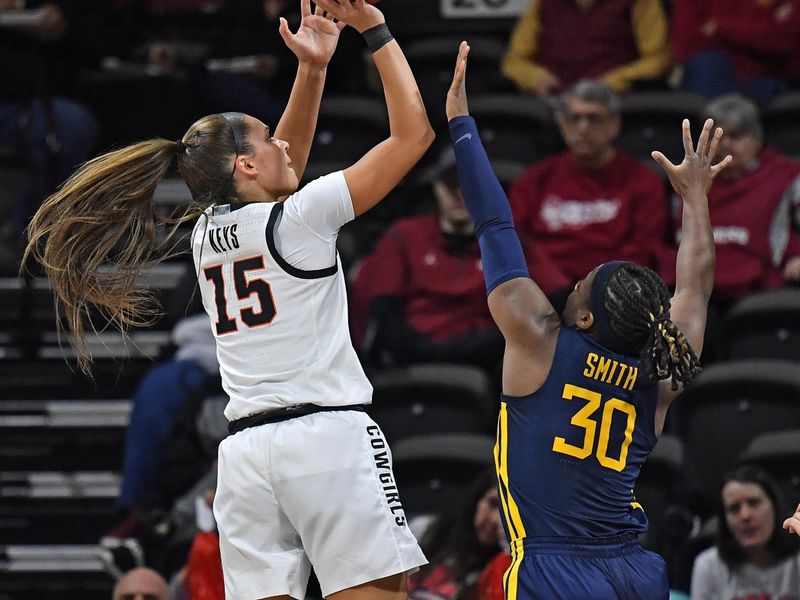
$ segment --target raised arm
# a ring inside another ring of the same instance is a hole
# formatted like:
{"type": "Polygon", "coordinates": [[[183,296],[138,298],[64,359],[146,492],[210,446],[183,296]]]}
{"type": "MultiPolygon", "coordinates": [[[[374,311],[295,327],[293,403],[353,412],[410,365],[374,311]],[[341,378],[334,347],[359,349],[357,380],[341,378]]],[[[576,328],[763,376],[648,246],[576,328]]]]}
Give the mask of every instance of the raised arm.
{"type": "Polygon", "coordinates": [[[318,4],[339,20],[351,26],[363,34],[369,30],[388,41],[372,54],[376,66],[382,82],[389,116],[390,135],[344,172],[356,215],[360,215],[378,203],[398,184],[425,153],[433,141],[435,136],[428,119],[417,84],[405,57],[397,42],[393,40],[385,27],[384,17],[380,11],[363,0],[317,0],[318,4]]]}
{"type": "Polygon", "coordinates": [[[546,296],[529,275],[525,258],[514,225],[507,197],[493,171],[481,142],[473,119],[469,116],[465,85],[465,76],[469,46],[463,41],[460,47],[453,80],[447,97],[446,110],[455,151],[460,182],[466,205],[474,221],[480,246],[490,311],[506,341],[503,371],[503,392],[515,396],[531,394],[541,386],[549,371],[555,349],[559,326],[559,318],[546,296]]]}
{"type": "MultiPolygon", "coordinates": [[[[713,120],[707,119],[694,149],[688,120],[683,121],[682,129],[685,157],[679,166],[673,165],[661,152],[655,151],[651,155],[666,172],[674,189],[681,197],[683,202],[682,233],[676,260],[676,289],[671,301],[670,318],[683,333],[697,356],[701,354],[706,323],[707,307],[714,283],[715,248],[708,206],[708,191],[714,178],[731,162],[732,158],[728,156],[714,166],[711,162],[716,152],[723,133],[721,128],[713,129],[713,120]]],[[[670,382],[663,382],[661,393],[661,399],[665,409],[681,390],[670,390],[670,382]]]]}
{"type": "Polygon", "coordinates": [[[327,17],[323,16],[323,10],[317,5],[312,15],[309,0],[300,0],[302,19],[298,31],[293,34],[289,29],[286,19],[280,18],[279,32],[286,44],[298,58],[298,69],[287,105],[274,132],[275,137],[287,141],[289,146],[287,151],[291,159],[291,166],[300,181],[304,173],[315,132],[328,64],[337,46],[340,31],[344,28],[345,23],[334,23],[332,16],[327,17]]]}

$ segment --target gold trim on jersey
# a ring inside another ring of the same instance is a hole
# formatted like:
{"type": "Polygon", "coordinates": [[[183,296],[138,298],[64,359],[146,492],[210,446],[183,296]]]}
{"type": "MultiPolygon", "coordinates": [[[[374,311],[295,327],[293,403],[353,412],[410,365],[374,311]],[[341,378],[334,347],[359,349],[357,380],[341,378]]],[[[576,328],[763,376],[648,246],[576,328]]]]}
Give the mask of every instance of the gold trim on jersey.
{"type": "Polygon", "coordinates": [[[508,420],[507,403],[501,402],[497,431],[497,437],[494,452],[495,463],[499,487],[499,493],[504,516],[511,538],[512,563],[504,575],[503,583],[506,600],[516,600],[517,592],[518,574],[524,554],[523,541],[526,536],[525,528],[517,505],[510,492],[508,477],[507,459],[508,453],[508,420]]]}

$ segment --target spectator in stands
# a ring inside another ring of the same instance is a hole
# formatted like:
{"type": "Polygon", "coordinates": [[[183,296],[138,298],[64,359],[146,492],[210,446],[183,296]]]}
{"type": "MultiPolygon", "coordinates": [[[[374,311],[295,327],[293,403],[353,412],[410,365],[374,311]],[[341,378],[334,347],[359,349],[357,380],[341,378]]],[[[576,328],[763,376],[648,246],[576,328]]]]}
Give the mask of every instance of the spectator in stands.
{"type": "Polygon", "coordinates": [[[74,4],[65,0],[31,0],[21,3],[26,11],[13,13],[21,4],[15,0],[0,0],[0,16],[8,19],[0,21],[0,147],[19,156],[32,174],[16,197],[6,199],[8,206],[0,207],[0,221],[5,221],[3,237],[11,238],[15,244],[28,219],[43,198],[68,176],[77,165],[87,159],[94,150],[98,125],[86,106],[68,96],[74,96],[79,57],[76,25],[82,16],[74,4]],[[33,19],[22,24],[9,19],[12,14],[33,19]]]}
{"type": "Polygon", "coordinates": [[[781,529],[781,517],[786,511],[776,483],[762,468],[744,465],[723,477],[717,544],[703,552],[696,558],[692,575],[691,596],[693,600],[727,600],[731,598],[797,598],[800,591],[800,540],[781,529]]]}
{"type": "Polygon", "coordinates": [[[458,181],[454,155],[449,148],[439,158],[431,173],[433,191],[438,211],[425,215],[400,219],[388,230],[372,254],[363,261],[353,284],[354,337],[379,364],[408,364],[418,362],[454,362],[481,366],[490,371],[499,363],[504,343],[487,309],[479,248],[474,235],[474,227],[465,207],[458,181]]]}
{"type": "Polygon", "coordinates": [[[409,600],[464,600],[474,598],[477,590],[477,580],[486,563],[501,551],[504,538],[500,516],[496,476],[493,469],[482,473],[475,479],[469,492],[465,496],[459,510],[449,511],[437,517],[427,528],[421,539],[421,546],[430,562],[409,578],[409,600]]]}
{"type": "Polygon", "coordinates": [[[126,572],[114,587],[112,600],[171,600],[171,594],[167,583],[161,575],[152,569],[144,567],[139,567],[126,572]]]}
{"type": "Polygon", "coordinates": [[[568,149],[531,166],[511,185],[509,197],[517,229],[528,252],[529,268],[558,311],[562,308],[565,290],[555,290],[558,280],[571,286],[599,263],[615,260],[631,261],[644,266],[655,267],[666,237],[669,216],[664,183],[657,175],[633,157],[615,148],[614,141],[621,127],[618,97],[609,87],[599,81],[580,80],[562,96],[556,117],[561,133],[568,149]],[[540,255],[547,263],[544,270],[532,258],[533,253],[540,255]]]}
{"type": "MultiPolygon", "coordinates": [[[[709,193],[709,207],[716,245],[717,266],[713,299],[718,309],[724,310],[733,302],[753,292],[776,287],[787,281],[800,282],[800,164],[774,149],[763,145],[763,133],[756,104],[742,96],[733,94],[708,103],[705,113],[722,127],[725,133],[719,148],[719,156],[730,154],[734,160],[716,181],[709,193]]],[[[676,231],[680,235],[680,206],[674,214],[676,231]]],[[[669,272],[668,283],[675,273],[669,272]]]]}
{"type": "Polygon", "coordinates": [[[682,86],[686,90],[712,98],[737,91],[753,97],[763,106],[767,105],[774,95],[785,89],[790,81],[800,79],[800,0],[743,0],[735,3],[725,0],[674,0],[672,10],[672,41],[676,59],[684,65],[682,86]]]}
{"type": "Polygon", "coordinates": [[[663,76],[670,63],[667,19],[660,0],[539,0],[532,2],[513,30],[507,52],[502,62],[502,71],[520,90],[534,93],[540,97],[561,92],[580,79],[588,78],[601,80],[618,92],[628,91],[638,83],[657,80],[663,76]]]}

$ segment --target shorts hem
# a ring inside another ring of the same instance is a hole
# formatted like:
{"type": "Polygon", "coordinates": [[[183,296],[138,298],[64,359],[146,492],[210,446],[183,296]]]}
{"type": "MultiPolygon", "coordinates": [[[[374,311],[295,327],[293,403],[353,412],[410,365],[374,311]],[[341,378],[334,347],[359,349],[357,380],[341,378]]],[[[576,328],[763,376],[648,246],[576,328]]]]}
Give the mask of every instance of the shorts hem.
{"type": "Polygon", "coordinates": [[[420,567],[428,563],[427,559],[417,560],[409,561],[409,566],[398,568],[394,567],[366,575],[354,576],[352,581],[338,583],[321,590],[323,597],[327,597],[334,593],[384,578],[403,573],[407,575],[410,575],[418,571],[420,567]]]}
{"type": "Polygon", "coordinates": [[[276,596],[287,595],[297,600],[304,600],[304,598],[293,594],[285,588],[274,589],[267,591],[252,591],[236,593],[233,593],[227,590],[225,592],[225,600],[254,600],[276,596]]]}

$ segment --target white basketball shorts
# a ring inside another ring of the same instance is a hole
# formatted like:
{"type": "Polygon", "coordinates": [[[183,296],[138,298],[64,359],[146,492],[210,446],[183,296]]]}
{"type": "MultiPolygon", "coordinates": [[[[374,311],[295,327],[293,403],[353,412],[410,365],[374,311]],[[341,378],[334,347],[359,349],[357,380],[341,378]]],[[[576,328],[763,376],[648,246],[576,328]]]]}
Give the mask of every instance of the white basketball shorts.
{"type": "Polygon", "coordinates": [[[303,600],[312,564],[325,596],[356,585],[403,572],[412,573],[427,562],[407,524],[392,471],[391,454],[382,432],[366,413],[357,411],[321,412],[247,429],[224,439],[219,447],[218,482],[213,511],[218,525],[227,600],[253,600],[284,594],[303,600]]]}

